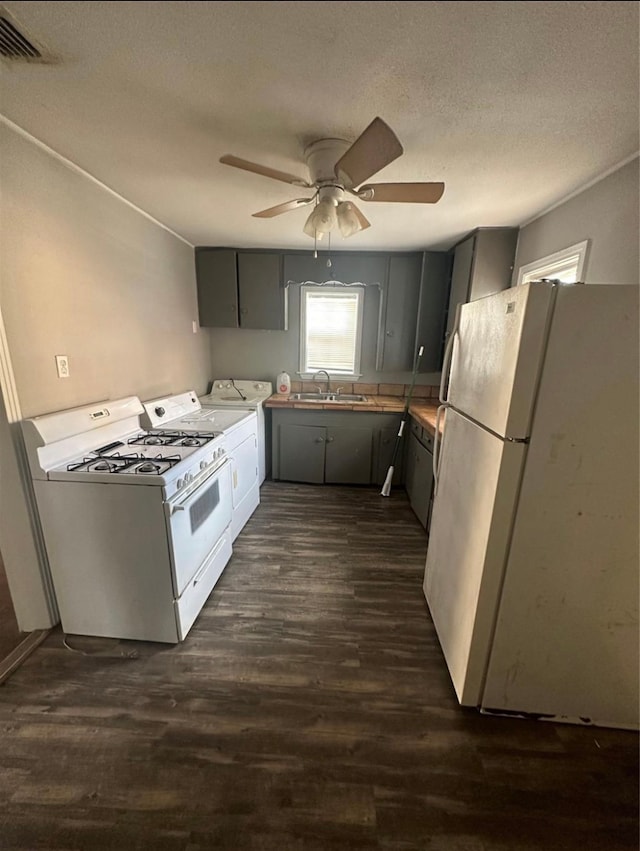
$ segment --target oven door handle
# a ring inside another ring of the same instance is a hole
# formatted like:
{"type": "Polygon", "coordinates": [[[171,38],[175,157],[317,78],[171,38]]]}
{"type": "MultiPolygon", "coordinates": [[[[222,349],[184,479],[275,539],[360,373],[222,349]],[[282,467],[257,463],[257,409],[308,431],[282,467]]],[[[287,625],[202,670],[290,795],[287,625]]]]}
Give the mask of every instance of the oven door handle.
{"type": "Polygon", "coordinates": [[[189,484],[189,491],[185,494],[178,494],[174,496],[181,498],[180,502],[174,502],[170,499],[164,503],[168,516],[170,516],[180,511],[184,511],[188,509],[197,492],[211,480],[222,472],[229,462],[228,456],[224,461],[212,470],[209,469],[203,472],[202,476],[195,479],[189,484]]]}

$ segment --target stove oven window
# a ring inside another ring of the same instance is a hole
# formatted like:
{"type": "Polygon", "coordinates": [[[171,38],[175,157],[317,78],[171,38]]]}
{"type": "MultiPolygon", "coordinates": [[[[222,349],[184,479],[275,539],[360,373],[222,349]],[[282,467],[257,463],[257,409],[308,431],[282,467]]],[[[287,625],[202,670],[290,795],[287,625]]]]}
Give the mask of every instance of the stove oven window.
{"type": "Polygon", "coordinates": [[[191,530],[192,534],[206,522],[218,505],[220,501],[219,481],[217,480],[208,488],[204,494],[195,501],[190,510],[191,530]]]}

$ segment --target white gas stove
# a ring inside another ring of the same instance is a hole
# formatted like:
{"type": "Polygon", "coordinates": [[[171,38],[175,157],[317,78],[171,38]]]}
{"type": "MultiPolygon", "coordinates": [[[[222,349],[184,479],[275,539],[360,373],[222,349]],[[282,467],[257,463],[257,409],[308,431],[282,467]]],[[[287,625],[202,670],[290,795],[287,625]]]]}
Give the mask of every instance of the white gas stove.
{"type": "Polygon", "coordinates": [[[24,420],[22,427],[63,627],[70,633],[159,641],[183,640],[230,557],[232,508],[231,471],[223,433],[214,430],[142,429],[140,419],[144,409],[135,396],[24,420]]]}
{"type": "Polygon", "coordinates": [[[143,425],[148,425],[153,429],[148,435],[153,435],[157,429],[174,430],[180,435],[190,435],[194,441],[208,434],[224,435],[225,449],[230,461],[231,469],[233,512],[231,529],[232,541],[235,539],[259,504],[259,461],[257,412],[251,408],[236,409],[203,408],[194,391],[189,391],[144,402],[145,413],[142,418],[143,425]]]}

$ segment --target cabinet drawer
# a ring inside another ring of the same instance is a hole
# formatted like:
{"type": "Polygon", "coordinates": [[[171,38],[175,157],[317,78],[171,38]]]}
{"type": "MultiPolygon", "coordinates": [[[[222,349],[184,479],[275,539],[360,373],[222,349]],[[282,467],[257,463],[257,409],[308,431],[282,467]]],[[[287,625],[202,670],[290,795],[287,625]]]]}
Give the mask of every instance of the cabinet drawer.
{"type": "Polygon", "coordinates": [[[184,639],[189,631],[222,573],[232,554],[230,527],[227,527],[203,566],[196,573],[182,593],[179,599],[174,602],[177,625],[180,640],[184,639]]]}
{"type": "Polygon", "coordinates": [[[424,447],[432,452],[434,439],[429,431],[418,423],[415,419],[411,418],[411,432],[424,447]]]}
{"type": "Polygon", "coordinates": [[[429,451],[433,452],[433,447],[434,439],[430,433],[423,426],[422,433],[422,443],[429,451]]]}

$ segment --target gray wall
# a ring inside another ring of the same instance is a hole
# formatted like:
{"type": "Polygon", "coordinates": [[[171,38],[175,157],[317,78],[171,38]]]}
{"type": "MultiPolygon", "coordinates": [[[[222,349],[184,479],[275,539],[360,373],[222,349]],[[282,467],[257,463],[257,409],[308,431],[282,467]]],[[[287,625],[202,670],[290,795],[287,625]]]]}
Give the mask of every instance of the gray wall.
{"type": "Polygon", "coordinates": [[[193,249],[100,185],[5,124],[0,124],[0,178],[2,191],[0,249],[0,335],[4,318],[7,345],[0,338],[0,384],[2,395],[0,417],[0,546],[21,630],[49,627],[53,619],[42,579],[37,540],[26,496],[29,482],[22,479],[20,456],[14,442],[17,419],[131,394],[145,398],[190,388],[204,392],[209,372],[209,331],[201,329],[193,335],[192,321],[198,318],[193,249]],[[54,355],[65,354],[70,358],[70,379],[57,379],[54,355]]]}
{"type": "Polygon", "coordinates": [[[191,321],[198,320],[193,249],[92,180],[6,126],[0,125],[2,204],[0,299],[23,417],[132,394],[145,398],[191,388],[204,392],[209,371],[208,331],[201,329],[194,335],[191,321]],[[67,354],[70,364],[70,379],[57,379],[54,355],[67,354]]]}
{"type": "MultiPolygon", "coordinates": [[[[228,377],[271,381],[275,384],[278,373],[285,369],[293,380],[298,380],[299,358],[300,290],[299,286],[289,286],[288,291],[288,331],[260,331],[244,329],[211,329],[211,350],[212,378],[228,377]]],[[[376,372],[375,367],[380,301],[380,290],[370,285],[365,292],[361,367],[362,377],[358,380],[364,383],[411,383],[411,373],[376,372]]],[[[424,374],[416,377],[416,385],[426,385],[439,383],[440,373],[424,374]]],[[[336,379],[336,387],[340,382],[336,379]]]]}
{"type": "Polygon", "coordinates": [[[514,284],[520,267],[586,239],[590,240],[584,278],[587,283],[639,283],[639,160],[637,158],[569,200],[522,228],[520,232],[514,267],[514,284]]]}

